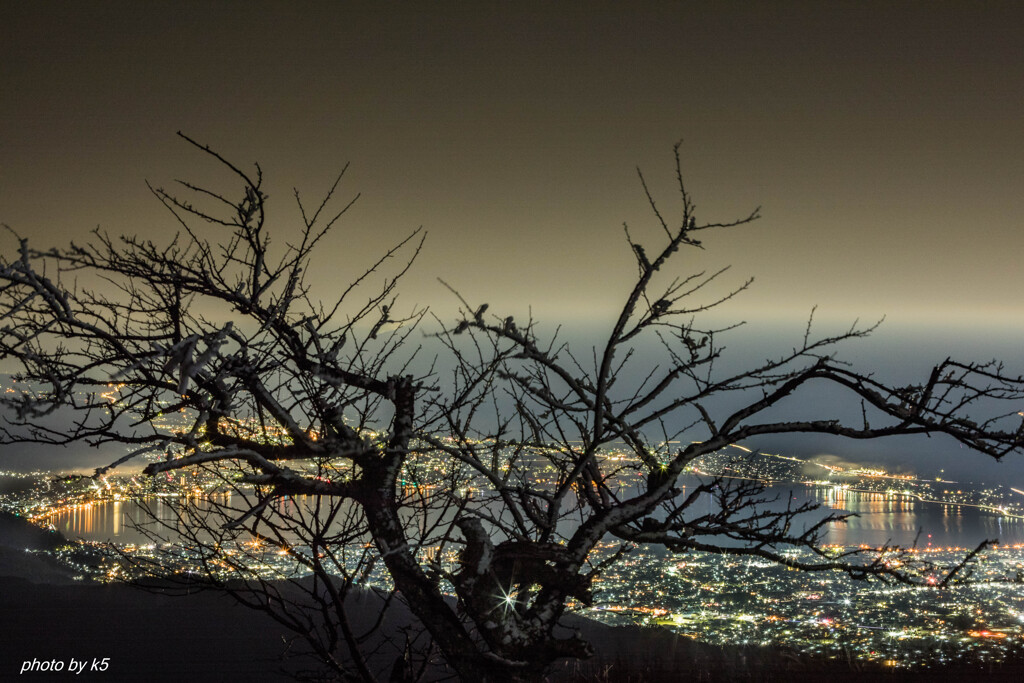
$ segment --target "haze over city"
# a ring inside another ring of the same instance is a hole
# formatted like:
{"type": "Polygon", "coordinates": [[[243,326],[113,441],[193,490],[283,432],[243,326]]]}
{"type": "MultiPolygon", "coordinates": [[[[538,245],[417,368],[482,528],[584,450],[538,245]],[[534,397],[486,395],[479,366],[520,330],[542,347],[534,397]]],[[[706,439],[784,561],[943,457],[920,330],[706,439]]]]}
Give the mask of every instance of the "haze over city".
{"type": "Polygon", "coordinates": [[[986,3],[984,8],[910,3],[716,3],[712,6],[659,3],[519,6],[472,11],[452,3],[390,12],[362,6],[256,4],[243,14],[227,3],[182,11],[176,3],[5,4],[2,88],[8,95],[1,117],[3,221],[43,244],[77,239],[94,227],[156,235],[173,228],[142,182],[162,185],[211,170],[173,135],[179,129],[242,164],[260,161],[281,219],[292,219],[291,187],[311,197],[324,191],[343,164],[352,162],[343,189],[364,194],[336,250],[346,261],[366,258],[423,224],[431,237],[410,284],[416,298],[444,306],[439,275],[493,304],[534,306],[567,317],[606,315],[632,265],[620,232],[624,220],[640,234],[654,226],[634,170],[643,168],[663,206],[673,202],[671,145],[682,138],[686,179],[705,220],[729,220],[762,206],[763,219],[707,245],[709,263],[733,265],[737,278],[754,275],[758,286],[734,307],[750,316],[803,318],[815,303],[829,316],[892,317],[899,326],[921,322],[1018,324],[1021,182],[1024,178],[1019,9],[1015,3],[986,3]]]}

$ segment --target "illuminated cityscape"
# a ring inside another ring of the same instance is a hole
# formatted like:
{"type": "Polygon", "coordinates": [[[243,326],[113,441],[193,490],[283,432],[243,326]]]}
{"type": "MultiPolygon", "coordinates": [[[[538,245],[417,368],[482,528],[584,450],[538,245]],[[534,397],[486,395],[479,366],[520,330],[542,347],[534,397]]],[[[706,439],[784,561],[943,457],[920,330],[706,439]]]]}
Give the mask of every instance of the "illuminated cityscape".
{"type": "MultiPolygon", "coordinates": [[[[723,644],[775,646],[836,659],[855,658],[893,668],[995,662],[1024,652],[1024,544],[1008,543],[987,547],[974,559],[969,582],[934,588],[854,581],[842,572],[802,572],[759,559],[691,552],[677,555],[640,545],[596,578],[592,606],[576,606],[581,614],[607,624],[655,624],[698,640],[723,644]]],[[[23,484],[0,498],[2,508],[81,541],[47,553],[74,571],[81,581],[130,579],[131,566],[111,561],[102,541],[112,540],[123,555],[137,559],[177,557],[179,572],[196,571],[194,554],[146,539],[137,532],[141,510],[165,519],[181,500],[201,501],[224,495],[222,478],[209,470],[153,478],[119,475],[102,478],[57,478],[45,472],[0,474],[23,484]]],[[[969,486],[941,479],[922,479],[877,468],[843,467],[786,456],[730,452],[715,454],[695,462],[685,480],[711,475],[761,480],[771,485],[770,491],[789,490],[821,503],[823,512],[853,508],[888,510],[891,516],[927,506],[953,518],[963,511],[1010,525],[1019,524],[1024,511],[1014,490],[1001,486],[969,486]]],[[[225,553],[247,563],[247,569],[267,579],[295,577],[305,573],[288,548],[251,537],[225,553]]],[[[938,567],[952,567],[972,549],[924,536],[902,554],[880,547],[874,552],[924,560],[938,567]]],[[[375,570],[370,581],[387,586],[387,575],[375,570]]],[[[808,559],[806,550],[789,550],[793,559],[808,559]]],[[[842,537],[842,524],[835,523],[828,533],[842,537]]],[[[613,452],[607,457],[628,461],[626,452],[613,452]]],[[[420,464],[420,472],[432,469],[429,462],[420,464]]],[[[224,564],[225,576],[236,570],[224,564]]],[[[835,553],[850,549],[835,544],[835,553]]]]}

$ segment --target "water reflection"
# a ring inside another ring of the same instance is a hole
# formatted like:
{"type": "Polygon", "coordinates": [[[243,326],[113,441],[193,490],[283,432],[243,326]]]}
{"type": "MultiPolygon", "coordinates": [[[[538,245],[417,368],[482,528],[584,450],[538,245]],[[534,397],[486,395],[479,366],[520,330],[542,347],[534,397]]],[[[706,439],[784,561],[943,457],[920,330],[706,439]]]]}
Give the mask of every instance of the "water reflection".
{"type": "Polygon", "coordinates": [[[49,518],[50,523],[70,539],[83,538],[90,540],[118,540],[125,534],[125,504],[120,501],[73,506],[49,518]]]}
{"type": "MultiPolygon", "coordinates": [[[[49,523],[67,538],[94,541],[124,543],[146,543],[150,540],[139,527],[160,527],[155,521],[170,523],[177,519],[180,500],[176,498],[155,498],[142,501],[110,501],[71,506],[53,514],[48,519],[49,523]]],[[[220,502],[230,501],[230,496],[224,496],[220,502]]],[[[166,535],[166,531],[160,529],[162,535],[166,535]]]]}
{"type": "Polygon", "coordinates": [[[1000,516],[974,507],[925,502],[912,497],[895,494],[861,492],[829,487],[809,487],[805,495],[831,511],[855,513],[844,523],[831,523],[828,530],[828,542],[844,545],[866,545],[877,546],[887,543],[910,545],[916,541],[922,547],[973,546],[985,539],[997,539],[1002,543],[1011,544],[1024,542],[1024,520],[1000,516]]]}
{"type": "MultiPolygon", "coordinates": [[[[826,512],[848,512],[857,514],[843,523],[831,523],[826,530],[825,542],[849,546],[866,544],[875,547],[888,543],[908,546],[917,540],[920,547],[973,546],[985,539],[996,539],[1005,544],[1024,543],[1024,520],[1003,517],[971,507],[922,502],[909,496],[851,491],[843,488],[803,486],[776,487],[780,502],[790,498],[794,504],[809,501],[818,502],[826,512]]],[[[151,521],[151,515],[166,522],[174,521],[180,501],[175,498],[156,498],[145,502],[113,501],[68,509],[51,517],[50,522],[68,538],[125,543],[145,543],[148,538],[136,528],[151,521]]],[[[279,503],[282,513],[295,513],[296,500],[286,500],[279,503]]],[[[219,502],[231,502],[230,497],[223,497],[219,502]]],[[[706,504],[711,505],[710,495],[706,504]]]]}
{"type": "MultiPolygon", "coordinates": [[[[173,540],[178,522],[195,529],[197,521],[209,529],[220,530],[225,522],[238,519],[256,503],[256,498],[230,493],[225,493],[209,498],[154,497],[138,501],[107,501],[72,506],[53,512],[46,520],[69,539],[81,539],[89,541],[144,544],[157,540],[173,540]]],[[[277,514],[275,524],[290,518],[300,527],[304,524],[315,524],[314,519],[319,519],[321,524],[329,524],[332,530],[340,531],[347,522],[352,503],[340,503],[336,506],[318,505],[315,498],[302,496],[280,498],[270,510],[277,514]]],[[[283,530],[284,537],[295,543],[298,537],[283,530]]],[[[204,540],[212,540],[210,533],[200,531],[199,537],[204,540]]],[[[273,538],[274,534],[268,527],[261,532],[273,538]]],[[[240,531],[251,536],[247,525],[240,531]]]]}

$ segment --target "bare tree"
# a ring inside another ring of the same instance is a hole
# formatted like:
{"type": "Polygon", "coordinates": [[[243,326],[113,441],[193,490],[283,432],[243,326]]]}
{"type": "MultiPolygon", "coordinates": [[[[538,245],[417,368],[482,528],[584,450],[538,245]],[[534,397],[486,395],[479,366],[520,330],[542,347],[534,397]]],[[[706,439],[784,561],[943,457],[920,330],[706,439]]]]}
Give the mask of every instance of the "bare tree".
{"type": "MultiPolygon", "coordinates": [[[[339,676],[372,679],[386,675],[365,656],[370,631],[349,623],[344,605],[351,588],[380,570],[397,592],[386,598],[412,613],[429,643],[410,633],[404,642],[375,639],[373,648],[393,648],[392,679],[414,678],[435,656],[466,680],[530,680],[560,659],[589,656],[586,640],[558,627],[569,604],[590,602],[593,578],[637,544],[761,557],[792,567],[913,583],[922,577],[875,554],[821,548],[823,529],[836,515],[814,516],[816,505],[780,506],[760,483],[711,477],[685,489],[678,480],[696,459],[765,434],[809,433],[863,439],[912,434],[943,434],[995,459],[1020,449],[1024,440],[1017,412],[1024,382],[998,366],[944,360],[917,386],[891,386],[835,360],[836,345],[871,333],[872,326],[818,338],[810,324],[792,352],[739,371],[720,367],[722,329],[703,322],[707,312],[750,286],[718,289],[725,270],[672,277],[670,268],[708,232],[753,222],[758,212],[731,223],[698,223],[676,151],[679,205],[671,217],[659,209],[641,176],[659,230],[657,242],[625,236],[636,262],[636,277],[607,336],[582,352],[543,334],[535,322],[495,314],[462,298],[459,318],[411,341],[413,332],[425,326],[425,309],[399,309],[396,287],[424,243],[417,230],[327,299],[305,279],[310,260],[352,203],[332,209],[339,180],[312,212],[295,193],[303,226],[270,241],[260,167],[250,174],[188,137],[184,138],[242,181],[240,198],[183,181],[178,193],[151,188],[178,221],[181,231],[166,245],[96,232],[86,245],[38,252],[21,239],[18,255],[0,266],[0,353],[20,362],[27,389],[4,400],[10,411],[5,442],[125,444],[130,452],[109,467],[148,457],[148,476],[201,469],[233,494],[185,506],[173,524],[200,573],[304,636],[311,650],[339,676]],[[771,409],[813,384],[825,384],[861,403],[862,419],[775,420],[771,409]],[[289,556],[301,570],[284,590],[261,567],[261,542],[289,556]],[[633,351],[650,340],[661,350],[657,364],[633,351]],[[436,365],[418,355],[431,343],[447,358],[436,365]],[[796,547],[811,553],[798,560],[784,550],[796,547]]],[[[946,571],[942,584],[956,579],[971,556],[946,571]]],[[[167,557],[155,557],[155,569],[171,567],[167,557]]]]}

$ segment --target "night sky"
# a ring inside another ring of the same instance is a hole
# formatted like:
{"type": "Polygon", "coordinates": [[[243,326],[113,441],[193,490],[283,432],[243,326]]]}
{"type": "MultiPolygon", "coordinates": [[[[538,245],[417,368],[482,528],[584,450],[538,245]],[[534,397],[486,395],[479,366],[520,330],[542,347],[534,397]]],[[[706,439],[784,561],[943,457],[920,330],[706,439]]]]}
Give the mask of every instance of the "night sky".
{"type": "Polygon", "coordinates": [[[676,262],[680,270],[733,265],[734,283],[754,275],[755,287],[722,314],[770,327],[801,322],[815,304],[826,321],[887,318],[874,356],[899,371],[902,353],[916,362],[922,347],[942,360],[947,348],[1024,365],[1020,349],[1024,195],[1024,11],[1018,3],[519,3],[469,10],[461,2],[377,9],[372,3],[5,3],[0,4],[0,220],[43,247],[81,239],[94,228],[163,237],[175,226],[144,185],[213,177],[211,164],[173,135],[180,129],[241,165],[261,162],[274,217],[285,230],[298,223],[291,187],[313,200],[347,161],[346,190],[363,196],[317,264],[325,296],[365,261],[422,224],[429,233],[425,250],[403,291],[404,298],[449,316],[458,304],[435,279],[442,276],[473,301],[524,318],[528,304],[540,320],[587,326],[609,321],[636,269],[620,227],[652,245],[660,235],[635,174],[640,165],[666,213],[674,206],[672,144],[683,139],[684,171],[701,220],[725,222],[761,206],[761,221],[706,237],[707,250],[676,262]]]}

